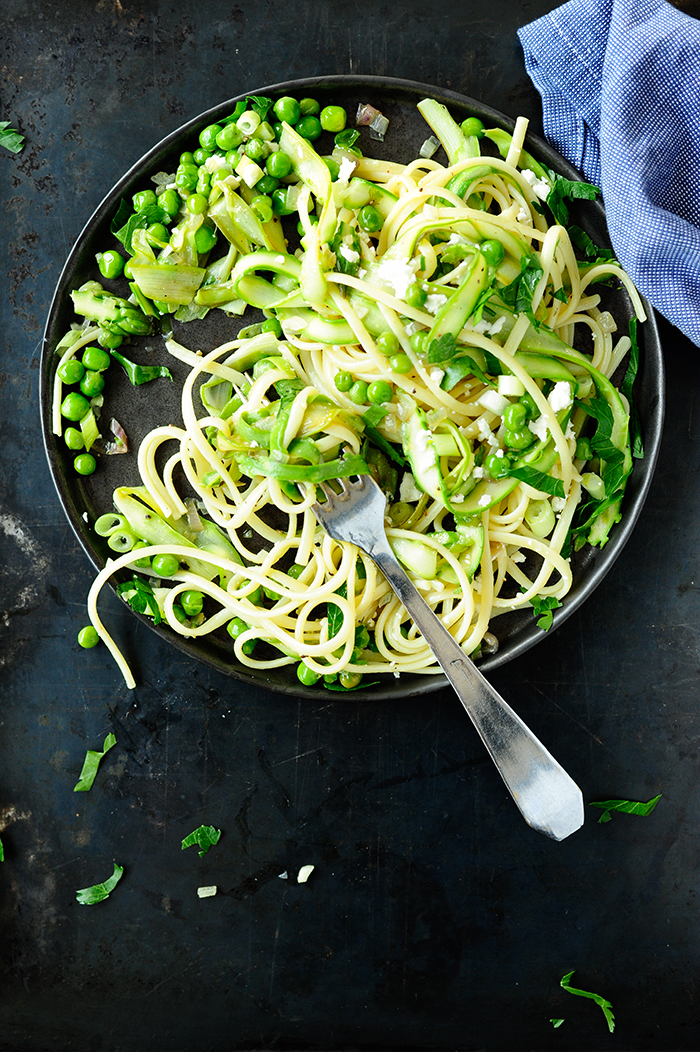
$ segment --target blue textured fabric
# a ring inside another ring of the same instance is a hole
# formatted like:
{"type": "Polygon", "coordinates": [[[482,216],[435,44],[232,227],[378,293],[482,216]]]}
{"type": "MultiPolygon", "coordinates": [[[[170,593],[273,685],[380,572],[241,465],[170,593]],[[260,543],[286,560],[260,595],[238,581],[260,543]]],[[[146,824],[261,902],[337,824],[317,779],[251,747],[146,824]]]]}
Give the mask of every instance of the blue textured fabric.
{"type": "Polygon", "coordinates": [[[592,182],[601,187],[612,244],[618,259],[653,306],[700,347],[700,21],[675,10],[666,0],[573,0],[519,30],[527,71],[542,97],[545,134],[550,143],[592,182]]]}

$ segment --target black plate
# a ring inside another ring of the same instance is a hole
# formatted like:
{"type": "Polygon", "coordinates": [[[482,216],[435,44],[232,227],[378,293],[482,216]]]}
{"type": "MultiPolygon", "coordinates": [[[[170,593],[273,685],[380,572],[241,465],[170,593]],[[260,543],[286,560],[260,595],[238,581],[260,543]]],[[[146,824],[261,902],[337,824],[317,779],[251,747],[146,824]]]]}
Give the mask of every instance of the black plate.
{"type": "MultiPolygon", "coordinates": [[[[112,492],[117,485],[139,484],[135,455],[102,457],[95,475],[83,479],[73,471],[71,456],[51,432],[52,385],[57,359],[53,349],[75,319],[69,292],[88,279],[100,279],[94,254],[117,245],[110,233],[110,223],[121,198],[153,186],[149,179],[159,171],[174,171],[180,152],[196,148],[200,129],[229,115],[240,95],[198,116],[162,140],[119,180],[86,224],[64,266],[54,295],[45,330],[41,370],[41,409],[46,452],[59,497],[75,533],[95,567],[101,570],[110,551],[90,527],[99,515],[112,509],[112,492]]],[[[314,96],[322,103],[337,102],[353,115],[359,102],[371,102],[391,120],[385,143],[370,141],[364,129],[361,144],[366,155],[407,162],[415,158],[429,131],[415,104],[428,95],[447,105],[457,120],[476,115],[487,125],[512,130],[515,121],[463,95],[412,82],[378,77],[347,76],[289,81],[247,94],[314,96]]],[[[646,458],[636,462],[625,496],[623,519],[603,549],[586,547],[574,557],[574,585],[553,619],[555,627],[572,614],[599,584],[628,540],[650,486],[661,437],[664,402],[663,356],[652,312],[648,322],[640,328],[641,364],[636,386],[636,402],[643,430],[646,458]]],[[[133,450],[156,423],[180,423],[179,385],[162,380],[134,389],[115,367],[107,384],[104,418],[117,417],[126,429],[133,450]]],[[[322,690],[301,687],[293,666],[256,672],[234,662],[229,636],[224,633],[191,642],[145,619],[151,628],[186,653],[228,675],[284,693],[318,698],[322,690]]],[[[477,663],[485,673],[521,654],[544,636],[528,610],[498,618],[499,651],[477,663]]],[[[235,336],[237,330],[257,317],[248,310],[244,319],[229,319],[221,311],[211,311],[205,319],[176,328],[175,334],[187,347],[206,351],[235,336]]],[[[334,697],[361,699],[407,696],[443,688],[445,677],[405,674],[399,679],[382,675],[380,686],[334,697]]],[[[188,369],[173,361],[164,349],[160,337],[136,340],[127,353],[141,362],[167,363],[177,381],[184,379],[188,369]]],[[[609,244],[603,209],[598,203],[586,202],[575,219],[598,244],[609,244]]],[[[571,179],[579,174],[545,142],[529,135],[525,147],[548,167],[571,179]]],[[[605,289],[604,306],[612,311],[623,333],[633,310],[623,290],[605,289]]],[[[124,294],[124,282],[106,283],[124,294]]],[[[441,150],[435,159],[446,160],[441,150]]],[[[324,152],[324,139],[316,145],[324,152]]]]}

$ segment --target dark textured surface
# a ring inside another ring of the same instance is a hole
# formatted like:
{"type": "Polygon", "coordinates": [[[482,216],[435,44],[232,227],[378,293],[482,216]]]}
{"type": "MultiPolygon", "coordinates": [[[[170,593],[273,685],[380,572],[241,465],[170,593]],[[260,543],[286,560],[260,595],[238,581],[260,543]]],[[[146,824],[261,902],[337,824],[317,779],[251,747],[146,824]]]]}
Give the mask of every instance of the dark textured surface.
{"type": "Polygon", "coordinates": [[[588,603],[548,639],[491,678],[580,783],[586,799],[664,797],[648,819],[621,815],[601,826],[592,807],[583,830],[557,845],[525,827],[451,692],[370,706],[326,697],[303,702],[233,682],[173,651],[110,599],[107,614],[133,660],[139,686],[129,694],[103,648],[81,653],[74,642],[92,572],[59,506],[41,450],[37,381],[42,328],[54,285],[76,235],[109,188],[155,141],[223,98],[286,78],[348,72],[405,77],[457,90],[539,125],[539,100],[526,77],[514,30],[552,4],[360,4],[351,11],[338,2],[181,5],[139,2],[53,4],[4,0],[0,41],[3,114],[28,135],[24,152],[0,157],[5,222],[0,373],[0,576],[2,583],[0,754],[0,831],[6,854],[0,869],[0,1048],[10,1051],[217,1052],[238,1049],[695,1049],[700,1047],[697,757],[699,661],[696,510],[700,505],[697,351],[665,323],[661,328],[669,370],[669,409],[659,465],[640,523],[610,574],[588,603]],[[118,738],[89,794],[72,794],[86,748],[98,748],[110,729],[118,738]],[[90,909],[76,904],[74,890],[107,878],[116,859],[126,871],[110,900],[90,909]],[[560,990],[558,980],[575,968],[574,984],[607,995],[616,1010],[617,1030],[610,1036],[598,1006],[560,990]],[[201,821],[224,829],[220,843],[202,859],[179,843],[201,821]],[[279,878],[308,862],[316,867],[307,885],[279,878]],[[199,901],[196,887],[217,883],[219,896],[199,901]]]}

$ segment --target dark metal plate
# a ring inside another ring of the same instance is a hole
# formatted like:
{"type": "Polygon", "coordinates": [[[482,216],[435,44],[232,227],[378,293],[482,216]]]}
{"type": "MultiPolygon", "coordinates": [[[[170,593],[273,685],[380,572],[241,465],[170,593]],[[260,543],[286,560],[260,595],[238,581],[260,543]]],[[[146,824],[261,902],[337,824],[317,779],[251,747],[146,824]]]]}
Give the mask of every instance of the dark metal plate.
{"type": "MultiPolygon", "coordinates": [[[[58,282],[45,329],[41,369],[41,405],[45,447],[54,482],[66,514],[84,550],[97,568],[102,568],[109,551],[90,527],[97,516],[112,508],[111,494],[117,485],[139,484],[135,455],[102,458],[96,473],[86,479],[75,474],[67,451],[51,432],[52,386],[57,360],[53,349],[75,319],[69,292],[85,281],[98,276],[94,254],[116,244],[108,228],[121,198],[153,185],[149,180],[157,171],[174,171],[180,152],[197,147],[197,134],[204,126],[230,114],[239,95],[202,114],[162,140],[123,176],[89,219],[68,258],[58,282]]],[[[412,82],[380,77],[343,76],[289,81],[259,89],[250,94],[316,96],[322,104],[333,100],[354,114],[359,102],[372,102],[391,120],[385,143],[362,140],[367,155],[407,162],[415,158],[429,131],[415,104],[428,95],[446,104],[458,121],[474,114],[490,125],[512,130],[515,121],[463,95],[412,82]]],[[[649,320],[640,330],[641,364],[636,386],[636,401],[643,431],[646,458],[637,462],[627,489],[622,518],[604,549],[585,548],[575,556],[573,587],[554,619],[555,627],[572,614],[600,583],[625,545],[640,514],[653,474],[660,442],[664,407],[664,378],[661,348],[652,311],[649,320]]],[[[136,340],[127,353],[143,363],[168,364],[176,383],[161,380],[134,389],[119,370],[112,369],[105,394],[104,418],[115,415],[127,430],[132,450],[156,423],[180,423],[179,388],[188,370],[168,356],[159,337],[136,340]]],[[[184,652],[228,675],[284,693],[318,698],[320,692],[300,686],[293,666],[256,672],[234,662],[229,637],[224,633],[192,642],[148,621],[150,627],[184,652]]],[[[544,636],[526,610],[498,619],[499,651],[478,663],[485,673],[523,653],[544,636]]],[[[241,326],[254,319],[231,319],[214,310],[204,319],[176,328],[175,335],[189,348],[206,351],[233,337],[241,326]]],[[[382,685],[348,695],[353,699],[403,697],[433,691],[446,685],[444,676],[403,675],[400,679],[382,675],[382,685]]],[[[598,244],[609,244],[602,205],[587,201],[575,218],[598,244]]],[[[546,165],[571,179],[579,174],[543,141],[530,135],[526,148],[546,165]]],[[[612,311],[622,332],[633,312],[626,292],[606,288],[604,306],[612,311]]],[[[125,282],[113,284],[123,295],[125,282]]]]}

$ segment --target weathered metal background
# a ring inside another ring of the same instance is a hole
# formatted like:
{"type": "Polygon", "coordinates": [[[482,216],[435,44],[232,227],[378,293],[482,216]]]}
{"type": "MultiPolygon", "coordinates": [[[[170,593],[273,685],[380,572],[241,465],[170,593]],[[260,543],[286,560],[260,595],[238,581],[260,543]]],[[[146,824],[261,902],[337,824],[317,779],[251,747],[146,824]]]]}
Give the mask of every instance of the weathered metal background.
{"type": "Polygon", "coordinates": [[[3,1051],[226,1052],[236,1049],[692,1049],[700,1047],[697,757],[699,652],[697,564],[700,498],[697,352],[667,324],[661,325],[668,368],[668,417],[659,466],[643,516],[618,563],[580,613],[492,679],[580,783],[587,799],[664,797],[650,818],[618,815],[605,826],[591,807],[583,831],[558,845],[525,827],[451,691],[370,706],[320,695],[317,703],[286,698],[224,678],[169,648],[110,599],[109,617],[133,658],[140,685],[128,693],[104,648],[82,653],[75,642],[92,573],[61,511],[41,448],[37,382],[42,328],[61,266],[84,222],[117,178],[163,135],[226,97],[287,78],[342,73],[397,76],[455,89],[513,115],[524,113],[539,131],[539,100],[524,71],[515,29],[554,5],[546,2],[356,4],[319,0],[192,4],[127,0],[95,3],[4,0],[0,17],[1,113],[28,136],[23,153],[0,155],[4,223],[0,339],[0,597],[0,834],[6,851],[0,872],[0,1041],[3,1051]],[[118,738],[90,794],[72,793],[87,748],[98,748],[110,729],[118,738]],[[126,871],[111,900],[93,909],[77,905],[74,890],[107,878],[116,859],[126,871]],[[595,1003],[565,994],[558,981],[573,968],[575,982],[612,1000],[618,1025],[611,1036],[595,1003]],[[179,841],[202,821],[224,830],[218,847],[201,859],[179,841]],[[295,874],[304,863],[316,866],[308,884],[295,884],[295,874]],[[198,900],[196,887],[218,884],[217,898],[198,900]]]}

